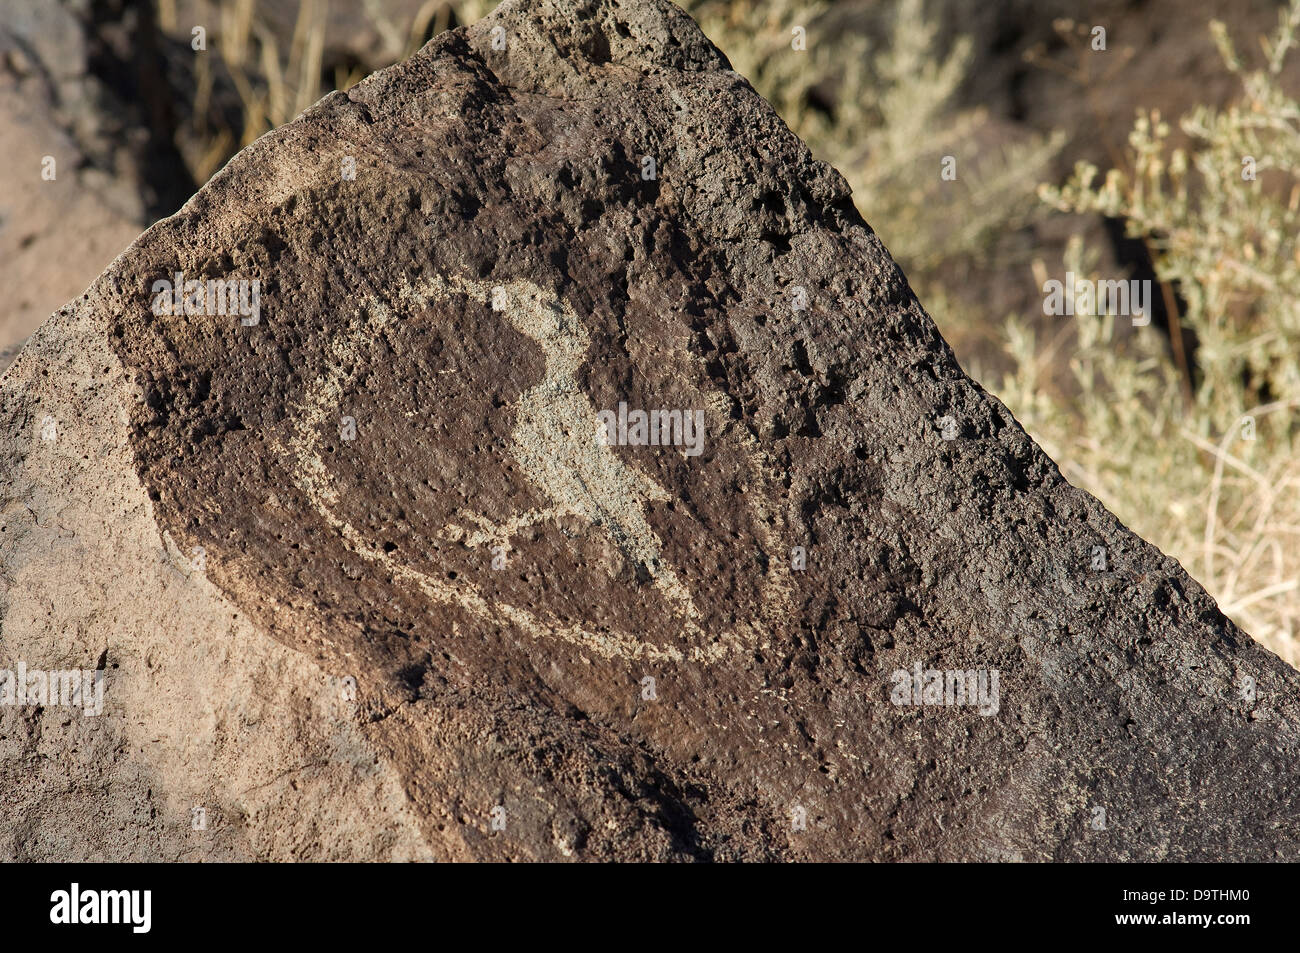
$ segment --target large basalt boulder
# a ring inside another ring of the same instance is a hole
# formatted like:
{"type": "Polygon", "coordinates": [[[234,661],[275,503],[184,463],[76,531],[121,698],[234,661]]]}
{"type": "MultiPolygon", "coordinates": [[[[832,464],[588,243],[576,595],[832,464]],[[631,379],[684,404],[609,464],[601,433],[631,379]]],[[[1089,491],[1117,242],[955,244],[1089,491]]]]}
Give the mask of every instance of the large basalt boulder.
{"type": "Polygon", "coordinates": [[[0,666],[102,671],[103,714],[54,705],[0,706],[0,843],[7,858],[716,859],[1300,859],[1298,675],[1227,621],[1199,585],[1063,477],[1001,404],[966,377],[834,170],[814,157],[681,11],[658,0],[509,1],[477,25],[453,32],[247,148],[176,215],[149,229],[83,296],[48,320],[0,382],[0,666]],[[655,410],[654,438],[637,412],[655,410]]]}

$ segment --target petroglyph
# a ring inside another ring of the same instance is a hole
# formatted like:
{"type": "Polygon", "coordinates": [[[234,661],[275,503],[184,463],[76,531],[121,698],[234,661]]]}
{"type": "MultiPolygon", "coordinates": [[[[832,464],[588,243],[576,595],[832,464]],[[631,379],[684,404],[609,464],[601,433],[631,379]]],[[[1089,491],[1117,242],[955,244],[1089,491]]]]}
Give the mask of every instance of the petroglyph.
{"type": "MultiPolygon", "coordinates": [[[[339,405],[356,363],[364,348],[393,324],[393,311],[388,304],[375,298],[364,303],[344,331],[331,341],[325,370],[308,388],[293,426],[291,441],[295,481],[321,516],[341,534],[348,548],[361,557],[378,564],[397,579],[420,588],[432,601],[457,606],[486,621],[507,620],[535,637],[549,634],[612,659],[616,657],[680,660],[683,654],[674,647],[663,648],[616,633],[594,632],[571,626],[559,626],[545,623],[528,610],[506,604],[495,605],[486,600],[478,587],[466,580],[453,582],[414,570],[363,537],[354,527],[335,513],[339,499],[321,455],[320,434],[339,405]]],[[[418,295],[409,288],[402,289],[398,299],[405,305],[446,298],[448,283],[438,280],[426,284],[418,295]]]]}
{"type": "Polygon", "coordinates": [[[574,378],[591,338],[578,317],[567,305],[528,282],[518,281],[494,287],[493,306],[507,315],[517,329],[539,345],[547,362],[544,380],[521,395],[512,442],[514,454],[533,483],[563,510],[604,528],[618,547],[653,579],[693,633],[698,633],[698,612],[689,593],[662,557],[662,543],[644,517],[649,501],[668,501],[672,496],[651,479],[623,462],[612,448],[596,439],[600,428],[596,409],[574,378]]]}
{"type": "MultiPolygon", "coordinates": [[[[596,407],[580,388],[575,376],[591,341],[586,327],[566,302],[525,280],[498,283],[437,276],[399,288],[392,301],[367,299],[329,344],[323,372],[307,389],[293,421],[289,447],[295,482],[327,523],[339,532],[350,550],[419,589],[436,602],[457,606],[486,621],[507,621],[536,636],[550,635],[610,658],[713,661],[740,645],[755,644],[763,627],[750,619],[715,639],[706,639],[692,594],[663,556],[663,544],[645,517],[648,505],[672,499],[667,490],[627,463],[597,437],[601,429],[596,407]],[[476,526],[472,529],[450,523],[440,537],[469,547],[491,543],[509,550],[511,537],[529,527],[572,515],[600,528],[664,597],[690,644],[687,654],[675,646],[658,646],[626,634],[557,624],[526,609],[485,598],[480,588],[466,579],[451,581],[418,571],[370,541],[337,514],[339,497],[321,453],[321,436],[335,417],[368,347],[395,324],[395,313],[449,300],[459,294],[501,312],[515,328],[537,344],[546,360],[544,378],[520,396],[509,447],[527,478],[553,505],[525,512],[498,523],[479,513],[459,511],[458,517],[476,526]]],[[[770,571],[760,612],[766,617],[787,599],[788,581],[770,571]]],[[[766,543],[774,521],[764,512],[758,530],[766,543]]]]}

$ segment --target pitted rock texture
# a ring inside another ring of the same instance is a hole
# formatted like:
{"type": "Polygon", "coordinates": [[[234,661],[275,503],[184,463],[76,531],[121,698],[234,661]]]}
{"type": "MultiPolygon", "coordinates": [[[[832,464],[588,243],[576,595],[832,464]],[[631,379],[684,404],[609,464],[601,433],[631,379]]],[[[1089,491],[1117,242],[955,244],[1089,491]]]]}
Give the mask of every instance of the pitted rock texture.
{"type": "Polygon", "coordinates": [[[247,148],[176,215],[151,228],[77,302],[47,322],[0,384],[4,656],[56,668],[93,655],[110,673],[102,719],[0,707],[6,776],[42,763],[24,806],[0,824],[11,857],[88,857],[86,844],[53,833],[70,811],[92,832],[133,824],[127,842],[100,835],[97,856],[221,858],[1094,860],[1300,859],[1298,674],[1229,623],[1197,583],[1062,476],[1001,404],[966,377],[834,170],[816,160],[681,11],[661,1],[507,2],[481,23],[451,33],[247,148]],[[228,315],[154,314],[155,281],[258,281],[257,323],[228,315]],[[893,672],[925,669],[997,672],[995,706],[895,705],[893,672]],[[703,439],[642,445],[602,440],[601,410],[701,411],[703,439]],[[75,734],[81,761],[55,812],[41,805],[75,734]],[[220,819],[209,836],[190,830],[188,807],[202,799],[220,819]],[[44,596],[51,572],[65,572],[80,545],[77,577],[44,596]],[[248,724],[273,727],[277,742],[249,748],[248,724]],[[38,435],[45,416],[61,422],[56,442],[38,435]]]}

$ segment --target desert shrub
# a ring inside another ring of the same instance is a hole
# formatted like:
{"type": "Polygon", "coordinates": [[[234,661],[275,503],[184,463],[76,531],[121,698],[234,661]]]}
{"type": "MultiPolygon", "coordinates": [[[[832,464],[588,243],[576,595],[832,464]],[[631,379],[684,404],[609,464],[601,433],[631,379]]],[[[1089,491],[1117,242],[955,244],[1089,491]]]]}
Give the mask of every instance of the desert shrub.
{"type": "MultiPolygon", "coordinates": [[[[1263,42],[1264,63],[1250,70],[1239,58],[1222,23],[1210,24],[1226,69],[1241,79],[1239,96],[1224,108],[1196,107],[1179,124],[1189,144],[1172,148],[1170,126],[1157,114],[1139,115],[1129,139],[1130,170],[1110,170],[1099,183],[1097,167],[1082,162],[1066,185],[1040,189],[1045,201],[1066,212],[1118,217],[1153,250],[1156,275],[1179,293],[1181,322],[1197,339],[1191,382],[1186,380],[1157,328],[1143,327],[1121,335],[1124,319],[1109,315],[1077,318],[1078,342],[1069,362],[1074,389],[1047,386],[1042,377],[1047,363],[1025,320],[1009,322],[1008,346],[1017,368],[1004,379],[1000,396],[1057,460],[1067,476],[1102,499],[1123,520],[1183,563],[1243,628],[1293,663],[1300,659],[1296,628],[1300,612],[1300,489],[1296,412],[1300,405],[1300,249],[1296,244],[1300,210],[1300,104],[1280,87],[1279,77],[1300,25],[1300,0],[1291,0],[1274,35],[1263,42]]],[[[1077,239],[1066,252],[1066,270],[1095,277],[1095,260],[1077,239]]]]}

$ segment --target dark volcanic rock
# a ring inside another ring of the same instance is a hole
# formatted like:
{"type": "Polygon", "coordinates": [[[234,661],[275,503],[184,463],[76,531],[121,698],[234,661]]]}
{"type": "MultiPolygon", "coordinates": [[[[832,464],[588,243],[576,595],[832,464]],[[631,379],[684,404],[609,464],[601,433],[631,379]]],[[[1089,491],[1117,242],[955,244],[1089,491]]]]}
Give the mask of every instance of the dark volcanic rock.
{"type": "MultiPolygon", "coordinates": [[[[151,229],[80,300],[44,326],[0,385],[8,589],[0,588],[5,659],[108,658],[105,715],[73,724],[87,756],[60,803],[93,831],[131,822],[133,839],[96,848],[105,856],[697,859],[1300,859],[1296,673],[1235,628],[1188,575],[1065,479],[1000,404],[965,376],[833,169],[819,163],[681,12],[660,1],[511,2],[248,147],[176,215],[151,229]],[[188,280],[258,281],[255,315],[154,314],[155,283],[178,272],[188,280]],[[601,441],[600,413],[621,408],[699,413],[704,429],[663,446],[601,441]],[[978,672],[984,705],[899,704],[900,670],[978,672]],[[49,574],[73,559],[58,540],[79,545],[79,577],[47,593],[49,574]],[[223,821],[205,836],[189,830],[189,804],[201,800],[223,821]],[[276,734],[250,752],[249,724],[276,734]],[[63,428],[54,442],[37,433],[46,415],[63,428]]],[[[84,856],[83,846],[58,840],[37,793],[3,835],[13,856],[84,856]]],[[[41,715],[0,708],[8,771],[53,743],[41,715]]]]}

